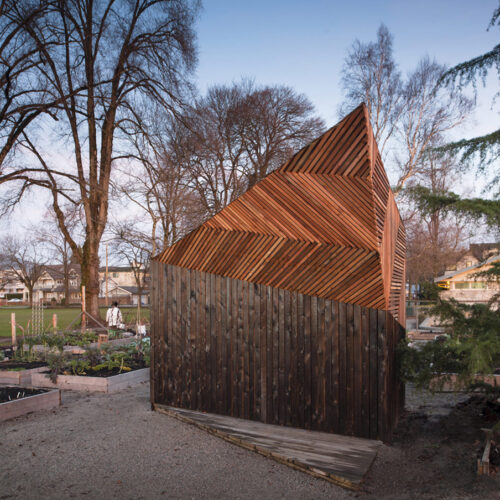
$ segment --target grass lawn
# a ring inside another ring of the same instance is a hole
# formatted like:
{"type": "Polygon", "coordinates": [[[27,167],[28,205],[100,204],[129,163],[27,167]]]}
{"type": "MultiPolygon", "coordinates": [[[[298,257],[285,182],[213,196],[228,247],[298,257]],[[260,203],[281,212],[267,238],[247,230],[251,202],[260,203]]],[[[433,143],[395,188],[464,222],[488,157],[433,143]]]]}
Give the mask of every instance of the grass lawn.
{"type": "MultiPolygon", "coordinates": [[[[10,320],[12,311],[16,314],[16,322],[26,330],[29,321],[31,320],[32,314],[31,308],[27,307],[0,307],[0,337],[11,337],[11,329],[10,320]]],[[[77,318],[80,312],[80,308],[45,308],[43,312],[46,329],[50,329],[52,324],[52,317],[54,313],[57,314],[59,330],[64,330],[77,318]]],[[[133,307],[128,308],[121,307],[124,323],[130,325],[135,324],[137,308],[133,307]]],[[[141,308],[141,317],[149,320],[149,308],[141,308]]],[[[105,319],[107,307],[100,307],[101,317],[105,319]]],[[[74,326],[80,325],[80,319],[77,319],[74,326]]],[[[21,335],[21,331],[18,327],[16,335],[21,335]]]]}

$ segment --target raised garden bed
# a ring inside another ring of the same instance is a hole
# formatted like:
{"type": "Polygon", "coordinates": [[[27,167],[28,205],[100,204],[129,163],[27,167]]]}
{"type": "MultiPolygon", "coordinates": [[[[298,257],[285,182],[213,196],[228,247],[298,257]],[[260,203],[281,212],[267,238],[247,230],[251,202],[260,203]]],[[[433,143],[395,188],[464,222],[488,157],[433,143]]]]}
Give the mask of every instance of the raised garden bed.
{"type": "MultiPolygon", "coordinates": [[[[86,346],[72,345],[63,345],[63,352],[78,354],[85,352],[85,347],[98,348],[100,343],[96,342],[89,342],[86,346]]],[[[133,336],[129,337],[125,337],[116,339],[112,339],[105,343],[114,346],[118,346],[130,344],[137,339],[133,336]]],[[[36,344],[32,346],[32,352],[38,353],[42,353],[50,351],[54,349],[54,348],[47,345],[36,344]]],[[[25,352],[29,352],[29,346],[24,344],[23,348],[25,352]]]]}
{"type": "Polygon", "coordinates": [[[149,367],[109,376],[58,375],[55,383],[50,380],[49,376],[43,373],[32,374],[32,383],[33,387],[50,388],[57,388],[67,390],[112,393],[138,384],[142,382],[149,381],[149,367]]]}
{"type": "Polygon", "coordinates": [[[47,363],[41,362],[27,362],[5,361],[0,363],[0,384],[12,386],[17,386],[26,387],[31,385],[31,380],[32,374],[47,371],[47,363]]]}
{"type": "Polygon", "coordinates": [[[61,402],[60,391],[56,390],[47,391],[41,390],[25,389],[17,387],[4,387],[0,389],[0,421],[4,421],[10,419],[36,411],[41,410],[54,408],[59,406],[61,402]]]}

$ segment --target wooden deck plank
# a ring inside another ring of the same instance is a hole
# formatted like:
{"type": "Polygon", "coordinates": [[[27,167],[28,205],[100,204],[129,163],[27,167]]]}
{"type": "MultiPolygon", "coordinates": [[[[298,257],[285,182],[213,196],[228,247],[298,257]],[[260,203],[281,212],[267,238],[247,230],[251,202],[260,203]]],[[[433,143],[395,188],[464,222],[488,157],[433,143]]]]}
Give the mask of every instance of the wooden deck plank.
{"type": "Polygon", "coordinates": [[[163,405],[155,405],[155,410],[189,423],[231,442],[308,473],[316,477],[320,477],[346,488],[355,490],[359,489],[366,474],[371,466],[382,443],[379,441],[268,424],[225,416],[175,408],[163,405]]]}

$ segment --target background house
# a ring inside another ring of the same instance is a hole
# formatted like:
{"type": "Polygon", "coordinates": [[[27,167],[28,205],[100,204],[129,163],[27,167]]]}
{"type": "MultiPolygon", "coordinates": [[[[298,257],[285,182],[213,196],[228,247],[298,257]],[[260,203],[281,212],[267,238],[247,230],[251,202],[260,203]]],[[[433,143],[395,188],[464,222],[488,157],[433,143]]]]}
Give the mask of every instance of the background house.
{"type": "Polygon", "coordinates": [[[472,267],[477,265],[496,255],[500,254],[500,243],[482,243],[478,244],[470,244],[469,249],[463,253],[455,265],[447,267],[445,275],[449,271],[457,271],[472,267]]]}
{"type": "Polygon", "coordinates": [[[0,272],[0,302],[4,304],[11,300],[26,302],[29,300],[29,295],[27,287],[19,280],[12,270],[6,269],[2,269],[0,272]]]}
{"type": "MultiPolygon", "coordinates": [[[[147,270],[139,266],[135,268],[131,266],[108,266],[107,291],[107,303],[109,304],[115,301],[121,304],[132,304],[137,305],[140,299],[142,305],[149,305],[149,274],[147,270]],[[142,281],[142,287],[137,287],[137,277],[142,281]]],[[[102,267],[99,272],[100,282],[100,292],[99,301],[102,305],[106,305],[106,268],[102,267]]]]}
{"type": "MultiPolygon", "coordinates": [[[[34,300],[41,300],[45,303],[63,303],[66,296],[65,283],[65,269],[63,265],[46,265],[43,274],[36,283],[34,287],[34,300]]],[[[68,304],[80,303],[81,299],[81,273],[79,264],[71,263],[67,269],[68,295],[68,304]]]]}
{"type": "Polygon", "coordinates": [[[444,290],[441,294],[441,298],[446,299],[452,298],[460,302],[471,304],[485,302],[489,301],[494,295],[500,291],[500,284],[485,277],[477,276],[478,272],[484,271],[490,268],[493,262],[500,262],[500,254],[493,255],[485,260],[480,262],[471,251],[457,264],[457,269],[453,271],[447,271],[444,275],[437,277],[434,281],[444,290]],[[462,268],[463,263],[471,265],[462,268]]]}

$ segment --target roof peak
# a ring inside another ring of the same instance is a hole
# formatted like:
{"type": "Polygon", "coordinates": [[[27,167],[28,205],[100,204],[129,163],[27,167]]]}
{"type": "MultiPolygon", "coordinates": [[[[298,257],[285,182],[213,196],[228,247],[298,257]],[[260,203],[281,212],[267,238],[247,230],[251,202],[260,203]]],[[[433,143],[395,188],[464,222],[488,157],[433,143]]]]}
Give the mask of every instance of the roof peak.
{"type": "Polygon", "coordinates": [[[355,177],[366,178],[371,177],[374,168],[373,139],[373,132],[369,118],[368,108],[363,102],[329,130],[300,150],[276,172],[280,172],[337,175],[351,178],[355,177]]]}

